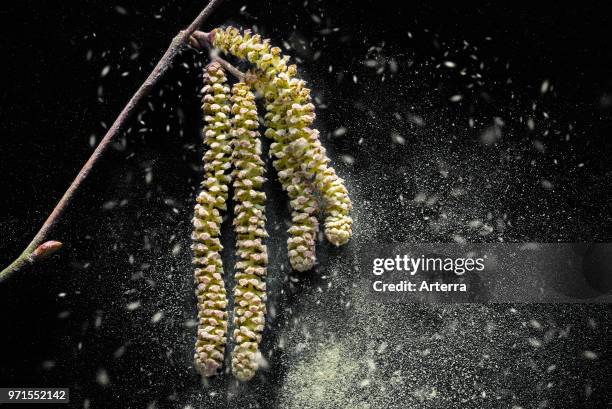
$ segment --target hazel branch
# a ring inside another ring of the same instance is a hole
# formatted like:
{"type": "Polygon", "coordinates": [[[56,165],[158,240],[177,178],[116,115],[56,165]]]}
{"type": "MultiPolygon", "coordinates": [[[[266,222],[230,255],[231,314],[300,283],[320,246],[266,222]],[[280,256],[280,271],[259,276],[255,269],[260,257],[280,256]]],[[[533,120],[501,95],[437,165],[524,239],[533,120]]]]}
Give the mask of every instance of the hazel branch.
{"type": "Polygon", "coordinates": [[[152,90],[159,82],[161,78],[168,70],[178,55],[184,48],[192,35],[213,13],[223,0],[210,0],[207,5],[185,30],[179,32],[173,39],[165,52],[149,75],[128,102],[84,165],[26,249],[10,265],[0,272],[0,283],[25,267],[32,264],[56,251],[61,247],[61,243],[56,241],[48,241],[47,239],[51,230],[62,216],[80,186],[89,174],[95,164],[104,154],[108,149],[111,143],[124,128],[137,109],[138,105],[150,94],[152,90]]]}

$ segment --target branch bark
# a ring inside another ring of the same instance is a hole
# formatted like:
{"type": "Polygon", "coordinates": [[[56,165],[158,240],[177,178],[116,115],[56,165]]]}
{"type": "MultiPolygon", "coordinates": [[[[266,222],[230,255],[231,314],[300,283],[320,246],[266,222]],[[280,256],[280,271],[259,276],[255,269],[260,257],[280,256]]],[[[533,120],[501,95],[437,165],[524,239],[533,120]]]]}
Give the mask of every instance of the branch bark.
{"type": "Polygon", "coordinates": [[[15,273],[58,250],[61,246],[60,242],[47,240],[50,231],[58,222],[73,198],[75,193],[88,175],[95,164],[108,149],[111,143],[115,138],[125,127],[129,120],[135,112],[140,102],[145,99],[170,67],[179,53],[187,45],[192,34],[208,19],[223,0],[210,0],[207,5],[185,30],[178,33],[173,39],[165,52],[149,75],[128,102],[84,165],[31,242],[16,260],[0,272],[0,284],[15,273]]]}

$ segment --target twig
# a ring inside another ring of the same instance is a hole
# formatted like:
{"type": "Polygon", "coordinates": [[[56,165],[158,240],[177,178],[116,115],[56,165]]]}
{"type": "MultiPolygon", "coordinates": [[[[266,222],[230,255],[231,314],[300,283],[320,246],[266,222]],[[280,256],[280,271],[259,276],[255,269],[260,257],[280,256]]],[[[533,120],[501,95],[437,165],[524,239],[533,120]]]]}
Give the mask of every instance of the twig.
{"type": "Polygon", "coordinates": [[[212,14],[215,9],[221,4],[223,0],[210,0],[207,5],[186,29],[178,33],[173,39],[168,48],[149,75],[123,109],[99,144],[55,207],[31,242],[16,260],[0,272],[0,282],[4,281],[9,277],[24,267],[52,254],[61,247],[61,243],[56,241],[47,241],[50,230],[55,226],[70,203],[79,187],[88,175],[95,164],[106,151],[115,137],[122,131],[139,104],[150,92],[169,68],[176,57],[185,46],[191,36],[212,14]]]}
{"type": "Polygon", "coordinates": [[[235,67],[230,63],[218,55],[218,51],[211,48],[210,33],[199,31],[194,31],[190,37],[189,44],[194,48],[200,50],[205,49],[209,50],[211,60],[218,62],[224,69],[240,81],[245,81],[247,75],[235,67]]]}
{"type": "Polygon", "coordinates": [[[247,75],[239,70],[230,63],[217,55],[215,51],[212,51],[210,57],[214,61],[218,62],[222,67],[240,81],[245,81],[247,75]]]}

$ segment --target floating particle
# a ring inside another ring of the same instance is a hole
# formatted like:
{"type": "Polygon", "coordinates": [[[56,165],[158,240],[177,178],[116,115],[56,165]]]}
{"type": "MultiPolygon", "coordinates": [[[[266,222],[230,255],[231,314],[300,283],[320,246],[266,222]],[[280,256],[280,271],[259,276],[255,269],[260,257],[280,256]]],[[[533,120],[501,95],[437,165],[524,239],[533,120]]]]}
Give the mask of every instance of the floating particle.
{"type": "Polygon", "coordinates": [[[46,370],[49,370],[55,367],[56,364],[55,361],[49,360],[47,360],[42,362],[42,368],[46,370]]]}
{"type": "Polygon", "coordinates": [[[398,64],[394,59],[390,59],[388,63],[389,67],[389,69],[392,73],[396,73],[398,70],[398,64]]]}
{"type": "Polygon", "coordinates": [[[107,372],[104,368],[100,368],[97,372],[96,376],[96,380],[98,384],[104,387],[108,386],[110,382],[109,376],[107,372]]]}
{"type": "Polygon", "coordinates": [[[542,346],[542,342],[539,340],[535,338],[528,338],[528,340],[527,340],[530,346],[535,347],[533,348],[538,348],[542,346]]]}
{"type": "Polygon", "coordinates": [[[347,130],[345,127],[340,127],[333,131],[333,135],[334,137],[338,137],[342,136],[346,134],[347,130]]]}
{"type": "Polygon", "coordinates": [[[529,323],[531,327],[535,329],[540,330],[542,329],[542,324],[538,321],[534,319],[531,319],[529,323]]]}
{"type": "Polygon", "coordinates": [[[541,94],[545,94],[549,90],[550,86],[550,82],[548,80],[544,80],[541,85],[540,90],[541,94]]]}
{"type": "Polygon", "coordinates": [[[118,359],[119,358],[124,355],[126,350],[126,346],[124,345],[123,345],[118,348],[118,349],[114,351],[113,356],[118,359]]]}
{"type": "Polygon", "coordinates": [[[419,203],[425,203],[427,199],[427,195],[424,193],[417,193],[414,198],[413,201],[419,203]]]}
{"type": "Polygon", "coordinates": [[[164,312],[162,311],[158,311],[152,316],[151,321],[153,323],[157,323],[163,318],[164,314],[164,312]]]}
{"type": "Polygon", "coordinates": [[[462,100],[463,98],[463,96],[459,94],[457,94],[452,96],[448,99],[452,102],[458,102],[462,100]]]}
{"type": "Polygon", "coordinates": [[[270,365],[268,361],[261,353],[261,352],[258,351],[256,354],[254,359],[257,363],[258,367],[263,369],[268,368],[269,368],[270,365]]]}
{"type": "Polygon", "coordinates": [[[540,152],[545,152],[545,146],[542,142],[538,140],[534,140],[533,143],[535,149],[540,152]]]}
{"type": "Polygon", "coordinates": [[[115,11],[119,14],[123,15],[127,15],[128,14],[127,9],[121,6],[117,5],[116,7],[115,5],[115,11]]]}
{"type": "Polygon", "coordinates": [[[111,68],[110,65],[108,65],[102,68],[100,76],[102,77],[105,77],[110,71],[111,68]]]}
{"type": "Polygon", "coordinates": [[[105,210],[111,210],[115,208],[118,204],[118,202],[116,201],[108,201],[104,203],[103,202],[102,209],[105,210]]]}
{"type": "Polygon", "coordinates": [[[442,64],[445,64],[443,65],[449,68],[455,68],[456,66],[456,64],[454,62],[450,61],[446,61],[442,64]]]}
{"type": "Polygon", "coordinates": [[[126,309],[129,311],[133,311],[140,308],[141,307],[141,303],[140,301],[137,301],[129,303],[126,305],[126,309]]]}
{"type": "Polygon", "coordinates": [[[405,143],[406,142],[404,137],[397,133],[392,133],[391,136],[392,141],[397,144],[404,145],[405,143]]]}
{"type": "Polygon", "coordinates": [[[595,352],[589,350],[585,350],[582,355],[583,355],[584,358],[588,360],[595,360],[599,357],[598,356],[595,352]]]}
{"type": "Polygon", "coordinates": [[[545,179],[542,179],[541,182],[541,186],[546,190],[552,190],[553,188],[553,184],[549,181],[545,179]]]}
{"type": "Polygon", "coordinates": [[[344,154],[346,155],[341,155],[341,158],[343,162],[350,165],[354,164],[355,160],[353,156],[344,154]]]}
{"type": "Polygon", "coordinates": [[[409,115],[408,116],[408,120],[414,124],[420,127],[424,126],[425,124],[425,122],[422,117],[421,117],[417,115],[411,114],[409,115]]]}

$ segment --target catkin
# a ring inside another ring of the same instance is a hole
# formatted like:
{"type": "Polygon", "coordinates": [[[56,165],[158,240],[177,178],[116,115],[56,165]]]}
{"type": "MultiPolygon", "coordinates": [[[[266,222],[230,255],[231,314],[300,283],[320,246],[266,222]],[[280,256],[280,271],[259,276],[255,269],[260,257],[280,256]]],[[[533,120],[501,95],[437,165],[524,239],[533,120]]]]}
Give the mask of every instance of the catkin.
{"type": "Polygon", "coordinates": [[[317,191],[323,198],[325,217],[325,235],[330,242],[336,245],[346,244],[352,233],[352,220],[349,215],[352,205],[343,181],[329,164],[325,149],[321,144],[318,132],[310,127],[315,117],[309,89],[305,86],[305,82],[295,77],[297,73],[295,65],[287,66],[288,57],[282,55],[279,47],[271,47],[268,40],[261,40],[260,35],[253,35],[248,31],[241,33],[237,28],[229,27],[224,30],[216,28],[211,34],[211,42],[216,47],[239,58],[245,59],[254,64],[261,73],[258,85],[267,101],[266,125],[270,128],[265,133],[278,144],[273,150],[279,164],[276,169],[287,167],[278,171],[287,170],[286,182],[300,190],[305,190],[308,181],[312,181],[317,191]],[[282,162],[283,157],[287,159],[286,164],[282,162]]]}
{"type": "Polygon", "coordinates": [[[254,376],[260,361],[259,345],[264,327],[266,308],[266,296],[267,250],[263,241],[267,236],[265,225],[265,194],[262,190],[264,181],[264,163],[261,157],[261,144],[258,131],[258,119],[254,95],[251,91],[249,85],[244,82],[240,82],[233,85],[231,101],[233,147],[232,162],[233,166],[235,211],[234,228],[236,234],[237,260],[235,267],[234,312],[233,322],[235,327],[233,335],[235,345],[232,355],[232,371],[239,380],[249,380],[254,376]]]}
{"type": "MultiPolygon", "coordinates": [[[[286,136],[286,123],[283,117],[277,115],[271,110],[277,107],[272,99],[266,106],[268,111],[265,115],[265,123],[267,127],[265,135],[273,140],[270,149],[271,154],[276,158],[273,163],[277,172],[279,181],[289,196],[291,208],[291,225],[288,230],[289,236],[287,242],[289,259],[293,268],[298,271],[307,271],[314,266],[316,258],[315,249],[318,230],[318,221],[316,217],[318,206],[311,184],[307,176],[300,168],[294,156],[290,151],[290,145],[286,136]]],[[[282,104],[278,109],[282,111],[282,104]]]]}
{"type": "Polygon", "coordinates": [[[199,194],[196,199],[193,223],[194,227],[192,248],[194,255],[196,291],[198,307],[198,325],[194,359],[196,368],[203,376],[213,376],[223,364],[227,329],[227,300],[223,277],[223,268],[220,252],[222,248],[220,241],[220,231],[222,220],[221,213],[226,210],[226,203],[228,196],[228,187],[231,182],[230,170],[231,140],[230,106],[228,98],[229,88],[226,84],[226,77],[219,63],[212,63],[205,68],[202,106],[205,122],[203,133],[205,145],[208,149],[203,158],[204,164],[204,177],[199,194]]]}
{"type": "MultiPolygon", "coordinates": [[[[278,175],[279,180],[283,188],[288,194],[292,211],[291,216],[291,225],[288,230],[289,237],[287,243],[289,260],[292,268],[298,271],[306,271],[313,268],[316,260],[315,248],[318,229],[318,222],[316,215],[318,208],[312,185],[308,179],[308,175],[300,169],[300,165],[290,151],[290,142],[285,117],[286,105],[277,92],[269,92],[265,94],[266,104],[265,124],[267,128],[265,135],[273,140],[270,150],[275,159],[273,163],[278,175]]],[[[261,90],[261,84],[266,83],[265,78],[260,78],[255,83],[261,90]]]]}

